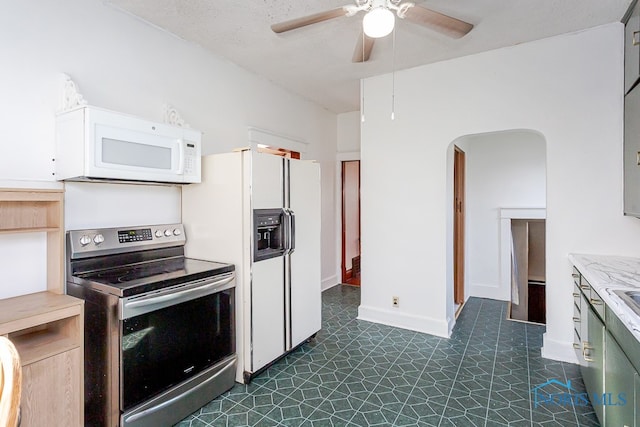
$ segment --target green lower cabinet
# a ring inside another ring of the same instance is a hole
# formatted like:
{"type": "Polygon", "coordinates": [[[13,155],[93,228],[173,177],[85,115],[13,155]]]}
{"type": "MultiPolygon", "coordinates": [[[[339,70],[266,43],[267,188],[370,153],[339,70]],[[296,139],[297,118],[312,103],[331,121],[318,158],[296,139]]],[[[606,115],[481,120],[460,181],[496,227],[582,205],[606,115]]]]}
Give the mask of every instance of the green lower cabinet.
{"type": "Polygon", "coordinates": [[[627,427],[640,426],[636,412],[636,390],[639,390],[640,384],[636,370],[611,334],[608,331],[606,336],[605,361],[605,395],[603,396],[605,421],[603,424],[607,427],[627,427]]]}
{"type": "Polygon", "coordinates": [[[583,362],[581,369],[583,380],[592,402],[594,411],[599,421],[604,424],[605,417],[604,413],[606,404],[599,401],[607,398],[605,391],[604,378],[604,363],[605,337],[605,330],[604,325],[592,307],[587,305],[585,321],[587,325],[586,339],[583,337],[583,362]]]}
{"type": "Polygon", "coordinates": [[[638,372],[634,372],[634,378],[635,386],[634,388],[635,392],[633,404],[634,408],[635,416],[634,414],[635,422],[634,426],[640,427],[640,408],[638,408],[638,404],[640,401],[640,376],[638,372]]]}

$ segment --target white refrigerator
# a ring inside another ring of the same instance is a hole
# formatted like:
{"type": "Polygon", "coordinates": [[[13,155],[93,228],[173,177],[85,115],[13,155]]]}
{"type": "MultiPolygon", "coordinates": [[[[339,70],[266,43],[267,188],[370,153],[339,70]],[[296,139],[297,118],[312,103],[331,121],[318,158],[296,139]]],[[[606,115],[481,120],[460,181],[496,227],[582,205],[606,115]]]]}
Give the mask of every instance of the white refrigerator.
{"type": "Polygon", "coordinates": [[[185,253],[188,257],[236,264],[237,277],[236,298],[236,347],[239,362],[236,378],[237,382],[249,382],[252,376],[317,333],[321,327],[320,216],[320,171],[318,163],[291,159],[250,150],[205,156],[202,159],[202,183],[184,186],[182,190],[182,215],[187,241],[185,253]],[[282,217],[275,217],[269,233],[258,234],[259,224],[253,212],[283,211],[282,217]],[[264,259],[256,255],[256,249],[260,247],[268,235],[269,243],[283,241],[283,253],[269,249],[272,254],[264,259]]]}

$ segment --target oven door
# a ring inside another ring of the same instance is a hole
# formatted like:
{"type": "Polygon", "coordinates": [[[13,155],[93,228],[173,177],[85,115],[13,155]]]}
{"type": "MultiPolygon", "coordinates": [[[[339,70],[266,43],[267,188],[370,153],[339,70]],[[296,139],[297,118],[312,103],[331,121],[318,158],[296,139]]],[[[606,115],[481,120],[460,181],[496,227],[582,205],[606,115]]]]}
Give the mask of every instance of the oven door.
{"type": "Polygon", "coordinates": [[[121,334],[120,409],[124,412],[185,381],[235,353],[234,302],[235,273],[229,273],[157,292],[120,299],[119,309],[121,334]]]}

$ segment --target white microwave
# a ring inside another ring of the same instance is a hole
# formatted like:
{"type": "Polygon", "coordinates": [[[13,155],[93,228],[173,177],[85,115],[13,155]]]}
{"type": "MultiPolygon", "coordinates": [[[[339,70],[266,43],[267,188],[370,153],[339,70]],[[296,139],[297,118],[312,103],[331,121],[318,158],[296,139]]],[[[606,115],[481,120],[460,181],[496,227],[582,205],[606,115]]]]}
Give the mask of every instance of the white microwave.
{"type": "Polygon", "coordinates": [[[55,174],[57,180],[117,180],[168,183],[201,183],[201,132],[193,129],[153,122],[116,112],[86,106],[59,114],[56,118],[56,141],[55,174]]]}

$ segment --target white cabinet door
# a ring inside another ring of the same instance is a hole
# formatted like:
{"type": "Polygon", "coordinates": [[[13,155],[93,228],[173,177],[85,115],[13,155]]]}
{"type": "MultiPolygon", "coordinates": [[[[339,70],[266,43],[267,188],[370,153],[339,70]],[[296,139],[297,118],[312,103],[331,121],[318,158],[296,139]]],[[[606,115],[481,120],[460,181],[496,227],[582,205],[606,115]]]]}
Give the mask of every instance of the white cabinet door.
{"type": "Polygon", "coordinates": [[[284,264],[283,257],[277,257],[256,262],[252,264],[251,296],[251,312],[250,331],[252,343],[252,357],[251,372],[255,372],[280,356],[285,352],[285,315],[284,292],[284,264]]]}
{"type": "Polygon", "coordinates": [[[283,207],[283,193],[284,189],[283,180],[283,172],[284,158],[269,154],[255,152],[251,152],[252,159],[251,160],[251,197],[253,209],[261,209],[278,208],[283,207]]]}
{"type": "Polygon", "coordinates": [[[305,161],[290,160],[290,205],[295,215],[295,250],[291,255],[291,286],[290,290],[291,312],[291,332],[292,348],[299,344],[321,329],[321,264],[320,241],[321,222],[320,185],[320,170],[318,164],[305,161]]]}

